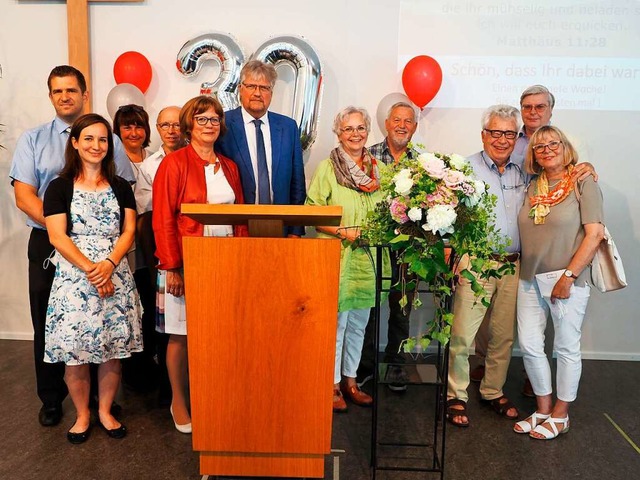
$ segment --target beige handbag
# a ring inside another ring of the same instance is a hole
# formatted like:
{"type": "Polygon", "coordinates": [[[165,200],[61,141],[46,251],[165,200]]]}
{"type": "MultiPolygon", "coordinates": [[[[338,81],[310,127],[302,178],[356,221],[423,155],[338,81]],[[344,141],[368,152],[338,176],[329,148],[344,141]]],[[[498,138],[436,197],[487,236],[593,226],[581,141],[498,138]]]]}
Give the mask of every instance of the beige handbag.
{"type": "Polygon", "coordinates": [[[626,278],[622,261],[617,248],[609,231],[605,226],[604,238],[600,244],[595,254],[591,264],[591,276],[592,284],[600,291],[604,293],[621,289],[627,286],[626,278]]]}
{"type": "MultiPolygon", "coordinates": [[[[601,292],[604,293],[621,289],[627,286],[626,278],[622,261],[620,255],[611,235],[606,226],[604,226],[604,237],[597,249],[591,263],[591,284],[601,292]]],[[[580,201],[581,195],[579,188],[574,189],[578,201],[580,201]]]]}

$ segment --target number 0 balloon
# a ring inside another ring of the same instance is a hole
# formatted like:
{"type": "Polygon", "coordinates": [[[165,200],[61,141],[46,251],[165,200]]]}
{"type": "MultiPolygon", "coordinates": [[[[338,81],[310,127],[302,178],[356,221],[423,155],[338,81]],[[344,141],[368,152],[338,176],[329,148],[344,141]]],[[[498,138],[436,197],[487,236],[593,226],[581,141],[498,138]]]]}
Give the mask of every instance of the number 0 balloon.
{"type": "Polygon", "coordinates": [[[313,48],[302,39],[292,36],[283,36],[270,39],[259,47],[252,57],[267,63],[271,63],[276,67],[282,64],[289,64],[295,72],[295,85],[292,117],[298,122],[301,135],[301,143],[303,150],[307,150],[313,143],[316,137],[316,129],[319,113],[323,78],[322,73],[322,68],[319,58],[313,48]]]}

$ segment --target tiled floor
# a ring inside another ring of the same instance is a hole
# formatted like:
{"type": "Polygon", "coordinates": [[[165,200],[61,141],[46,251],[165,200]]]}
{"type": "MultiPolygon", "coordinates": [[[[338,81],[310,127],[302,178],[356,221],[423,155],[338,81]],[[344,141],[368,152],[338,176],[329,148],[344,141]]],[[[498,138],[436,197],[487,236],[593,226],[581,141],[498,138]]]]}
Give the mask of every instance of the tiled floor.
{"type": "MultiPolygon", "coordinates": [[[[447,431],[445,476],[448,480],[581,479],[631,480],[640,478],[640,453],[609,420],[614,421],[631,442],[640,445],[640,421],[637,414],[640,392],[640,362],[585,361],[579,397],[571,412],[572,427],[569,433],[551,442],[536,441],[511,432],[512,422],[498,416],[489,408],[479,403],[476,384],[470,386],[469,416],[472,424],[467,430],[449,427],[447,431]]],[[[124,389],[118,399],[124,408],[121,419],[129,427],[129,436],[120,442],[109,438],[95,427],[87,444],[76,446],[67,443],[65,435],[73,420],[73,408],[69,399],[64,403],[65,415],[60,425],[52,428],[43,428],[37,423],[38,401],[35,394],[31,342],[0,340],[0,383],[5,416],[0,425],[0,480],[113,479],[194,480],[202,478],[198,471],[198,457],[191,449],[190,436],[178,433],[173,427],[168,410],[157,407],[155,394],[139,395],[124,389]]],[[[349,413],[334,417],[332,446],[337,451],[326,457],[325,479],[370,479],[369,458],[371,410],[350,405],[349,413]]],[[[420,441],[428,432],[433,422],[430,406],[432,401],[428,388],[411,386],[404,395],[381,389],[380,435],[386,440],[420,441]]],[[[533,411],[534,401],[519,394],[522,378],[522,361],[517,358],[513,360],[505,392],[517,405],[523,415],[533,411]]],[[[436,479],[438,475],[378,471],[378,480],[436,479]]],[[[407,450],[388,461],[398,463],[416,455],[407,450]]]]}

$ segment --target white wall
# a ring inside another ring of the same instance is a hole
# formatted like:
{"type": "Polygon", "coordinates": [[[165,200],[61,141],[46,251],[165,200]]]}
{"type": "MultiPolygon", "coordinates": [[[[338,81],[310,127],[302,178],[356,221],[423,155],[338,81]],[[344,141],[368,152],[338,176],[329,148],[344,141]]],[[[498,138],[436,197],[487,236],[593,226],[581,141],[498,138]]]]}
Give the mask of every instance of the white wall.
{"type": "MultiPolygon", "coordinates": [[[[306,172],[309,181],[318,162],[326,157],[336,142],[330,126],[335,112],[349,104],[364,106],[374,115],[379,101],[386,94],[402,90],[398,63],[401,11],[407,2],[372,0],[326,0],[320,3],[285,0],[267,2],[254,0],[235,2],[148,0],[141,4],[91,4],[90,11],[94,111],[106,115],[105,97],[114,85],[112,70],[115,59],[126,50],[138,50],[152,63],[154,77],[145,99],[152,119],[165,104],[180,104],[199,93],[199,84],[216,76],[218,67],[210,64],[194,79],[183,78],[175,68],[176,54],[185,41],[203,33],[219,31],[233,34],[248,56],[259,45],[272,36],[291,34],[304,36],[316,49],[324,65],[325,84],[317,139],[307,157],[306,172]]],[[[47,97],[45,79],[53,66],[67,62],[66,11],[64,3],[19,2],[15,0],[0,0],[0,63],[4,74],[0,81],[0,123],[5,124],[0,143],[8,147],[0,155],[0,243],[0,338],[30,338],[30,324],[28,306],[26,244],[29,233],[21,213],[17,213],[7,175],[16,139],[23,130],[51,119],[54,113],[47,97]]],[[[640,359],[640,330],[633,299],[638,293],[640,262],[634,252],[640,251],[639,200],[639,171],[635,157],[640,149],[638,112],[555,110],[553,122],[584,142],[588,157],[598,171],[604,195],[607,222],[621,250],[631,286],[621,292],[604,295],[594,292],[584,330],[583,349],[587,357],[640,359]]],[[[479,120],[482,109],[454,108],[425,109],[415,140],[432,150],[470,154],[481,148],[479,120]]],[[[415,34],[414,52],[434,55],[465,32],[451,30],[450,37],[433,37],[427,20],[415,34]]],[[[286,82],[279,83],[273,103],[276,107],[290,104],[286,82]]],[[[414,316],[413,331],[418,331],[426,311],[414,316]]],[[[370,144],[383,139],[374,122],[370,144]]],[[[456,83],[445,74],[446,89],[455,91],[456,83]]],[[[159,146],[154,132],[151,148],[159,146]]],[[[462,2],[442,1],[443,6],[462,2]]],[[[518,98],[515,94],[510,103],[517,105],[518,98]]],[[[622,1],[598,3],[634,3],[622,1]]],[[[640,95],[640,89],[628,95],[640,95]]],[[[637,20],[635,38],[639,36],[637,20]]]]}

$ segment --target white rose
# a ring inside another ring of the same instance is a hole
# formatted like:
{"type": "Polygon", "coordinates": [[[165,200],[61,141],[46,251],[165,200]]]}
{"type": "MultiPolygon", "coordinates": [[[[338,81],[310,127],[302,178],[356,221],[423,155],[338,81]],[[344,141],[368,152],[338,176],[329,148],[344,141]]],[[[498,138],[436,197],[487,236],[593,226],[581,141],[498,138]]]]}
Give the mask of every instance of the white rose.
{"type": "Polygon", "coordinates": [[[415,221],[413,222],[420,221],[422,218],[422,211],[421,209],[417,207],[412,207],[414,208],[409,209],[407,213],[408,216],[410,220],[415,221]]]}
{"type": "Polygon", "coordinates": [[[461,170],[467,165],[467,161],[466,158],[458,154],[451,154],[449,157],[450,161],[449,162],[451,166],[457,170],[461,170]]]}
{"type": "Polygon", "coordinates": [[[421,227],[426,231],[430,231],[434,234],[438,233],[441,235],[448,233],[453,233],[454,230],[453,225],[457,217],[455,210],[451,205],[436,205],[427,210],[426,223],[421,227]]]}
{"type": "Polygon", "coordinates": [[[414,183],[409,169],[403,169],[395,175],[393,179],[395,186],[395,191],[400,195],[408,195],[414,183]]]}
{"type": "Polygon", "coordinates": [[[417,159],[419,163],[432,178],[439,179],[443,178],[447,170],[444,161],[437,157],[432,153],[425,152],[419,155],[417,159]]]}

